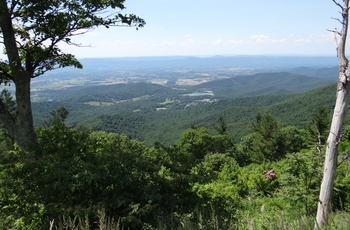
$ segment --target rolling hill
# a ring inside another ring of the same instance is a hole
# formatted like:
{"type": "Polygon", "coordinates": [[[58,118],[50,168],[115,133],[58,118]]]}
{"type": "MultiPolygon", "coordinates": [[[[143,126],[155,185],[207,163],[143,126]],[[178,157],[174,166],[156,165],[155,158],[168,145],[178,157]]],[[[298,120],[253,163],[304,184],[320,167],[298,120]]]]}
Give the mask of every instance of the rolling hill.
{"type": "Polygon", "coordinates": [[[304,91],[314,82],[324,84],[328,81],[305,77],[305,86],[300,75],[279,73],[275,73],[268,76],[260,74],[247,77],[235,77],[240,84],[228,84],[230,79],[200,85],[193,88],[189,87],[185,92],[193,92],[204,86],[213,89],[215,96],[189,97],[182,91],[158,85],[145,83],[102,86],[79,88],[60,93],[56,92],[56,100],[33,103],[34,113],[37,125],[41,124],[43,120],[48,118],[49,111],[61,106],[65,107],[71,112],[67,121],[70,125],[74,124],[89,127],[95,130],[104,130],[108,132],[124,133],[130,137],[144,142],[148,145],[152,145],[156,141],[166,144],[173,144],[183,131],[193,126],[206,127],[213,131],[218,122],[219,117],[223,117],[230,127],[229,133],[234,139],[238,140],[251,131],[251,125],[254,121],[257,113],[270,113],[277,117],[283,124],[305,127],[311,124],[311,118],[320,106],[327,106],[331,110],[335,97],[335,85],[331,84],[325,87],[321,87],[302,93],[291,94],[299,85],[304,91]],[[242,93],[230,97],[226,94],[222,97],[216,96],[222,90],[233,91],[235,87],[240,88],[242,93]],[[254,93],[246,94],[247,89],[254,93]],[[266,90],[270,88],[274,90],[266,90]]]}
{"type": "Polygon", "coordinates": [[[328,79],[324,79],[302,75],[285,72],[271,72],[269,73],[260,73],[252,75],[244,76],[239,76],[225,79],[217,80],[210,82],[201,84],[197,86],[197,90],[203,88],[212,90],[216,96],[221,97],[253,96],[277,94],[287,94],[304,92],[312,89],[328,85],[334,82],[334,81],[328,79]]]}

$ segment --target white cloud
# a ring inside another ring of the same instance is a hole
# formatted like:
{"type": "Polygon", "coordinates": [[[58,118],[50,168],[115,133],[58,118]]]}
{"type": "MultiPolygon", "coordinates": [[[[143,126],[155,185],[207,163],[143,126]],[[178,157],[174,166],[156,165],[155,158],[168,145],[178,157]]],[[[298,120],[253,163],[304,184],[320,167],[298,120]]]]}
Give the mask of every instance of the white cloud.
{"type": "Polygon", "coordinates": [[[237,40],[235,39],[231,39],[225,40],[220,38],[218,39],[217,39],[210,43],[210,45],[219,46],[233,46],[238,45],[249,44],[250,42],[249,40],[245,40],[241,39],[237,40]]]}
{"type": "Polygon", "coordinates": [[[270,36],[261,34],[259,35],[253,35],[249,38],[251,39],[253,43],[258,43],[258,44],[262,43],[279,44],[288,42],[289,41],[285,38],[273,38],[270,36]]]}
{"type": "Polygon", "coordinates": [[[279,39],[275,39],[271,40],[271,43],[278,44],[284,43],[288,41],[287,39],[283,38],[279,39]]]}
{"type": "Polygon", "coordinates": [[[186,37],[186,43],[194,43],[195,41],[190,34],[187,34],[186,37]]]}
{"type": "Polygon", "coordinates": [[[252,35],[250,38],[257,43],[264,43],[270,41],[271,37],[270,39],[270,36],[265,35],[261,34],[262,35],[252,35]]]}
{"type": "Polygon", "coordinates": [[[216,40],[211,44],[215,45],[219,45],[223,44],[223,39],[220,38],[216,40]]]}
{"type": "Polygon", "coordinates": [[[150,38],[137,36],[130,36],[125,39],[118,37],[111,38],[102,36],[97,39],[84,40],[91,43],[93,48],[84,48],[79,50],[68,50],[80,56],[90,57],[95,56],[122,56],[167,55],[205,55],[228,54],[290,54],[294,53],[301,54],[305,53],[309,54],[314,53],[330,53],[334,47],[333,40],[330,32],[318,35],[309,35],[305,36],[289,34],[274,37],[272,34],[256,34],[236,37],[236,35],[215,37],[215,34],[208,34],[204,36],[199,36],[191,34],[184,34],[177,36],[166,37],[154,36],[150,38]]]}
{"type": "Polygon", "coordinates": [[[240,45],[252,43],[248,40],[238,39],[240,40],[230,39],[232,40],[228,40],[227,44],[230,45],[240,45]]]}
{"type": "Polygon", "coordinates": [[[298,38],[300,39],[296,39],[295,38],[294,43],[299,44],[307,44],[312,42],[311,39],[307,38],[298,38]]]}
{"type": "Polygon", "coordinates": [[[304,45],[311,44],[326,44],[332,42],[333,38],[332,34],[329,34],[313,35],[314,34],[303,37],[296,38],[292,41],[296,44],[306,44],[304,45]]]}
{"type": "Polygon", "coordinates": [[[137,43],[134,41],[126,41],[122,43],[125,45],[128,46],[133,46],[137,43]]]}
{"type": "Polygon", "coordinates": [[[152,46],[155,47],[161,47],[159,48],[164,47],[175,46],[177,43],[174,41],[159,41],[161,42],[156,42],[152,43],[152,46]]]}

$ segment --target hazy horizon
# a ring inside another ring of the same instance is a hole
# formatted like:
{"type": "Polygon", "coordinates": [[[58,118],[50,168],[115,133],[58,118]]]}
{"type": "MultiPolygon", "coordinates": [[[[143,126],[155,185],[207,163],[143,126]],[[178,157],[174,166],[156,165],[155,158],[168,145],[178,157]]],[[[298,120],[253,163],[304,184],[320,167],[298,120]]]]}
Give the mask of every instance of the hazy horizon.
{"type": "Polygon", "coordinates": [[[180,0],[159,0],[137,1],[126,0],[125,4],[126,8],[122,13],[133,13],[144,19],[147,24],[137,31],[133,28],[98,28],[82,36],[73,37],[76,43],[91,46],[82,48],[76,47],[61,47],[66,51],[75,55],[79,58],[108,57],[170,56],[203,56],[228,55],[336,55],[333,34],[326,29],[342,28],[338,21],[333,19],[340,17],[338,8],[332,0],[305,0],[284,1],[276,0],[262,1],[256,0],[250,1],[228,0],[222,0],[214,3],[208,0],[194,0],[190,1],[180,0]]]}
{"type": "MultiPolygon", "coordinates": [[[[125,8],[121,13],[137,15],[146,21],[145,27],[138,29],[125,27],[95,28],[85,34],[71,37],[73,43],[80,44],[81,47],[69,46],[65,43],[59,44],[59,48],[66,52],[74,55],[80,59],[85,58],[132,57],[165,56],[195,56],[252,55],[317,56],[336,56],[336,50],[333,33],[327,30],[332,30],[341,28],[340,22],[335,19],[340,18],[339,9],[332,0],[302,0],[286,1],[274,0],[264,1],[254,0],[250,1],[228,0],[222,0],[214,3],[208,0],[193,0],[189,1],[181,0],[159,0],[137,1],[125,0],[125,8]]],[[[0,58],[7,58],[0,53],[0,58]]]]}

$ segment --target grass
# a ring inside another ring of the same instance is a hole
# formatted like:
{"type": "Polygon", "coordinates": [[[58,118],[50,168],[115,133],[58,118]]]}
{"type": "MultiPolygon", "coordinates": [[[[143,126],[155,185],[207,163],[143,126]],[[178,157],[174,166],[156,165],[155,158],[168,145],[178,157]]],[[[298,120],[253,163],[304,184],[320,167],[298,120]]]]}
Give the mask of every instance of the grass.
{"type": "MultiPolygon", "coordinates": [[[[263,221],[262,219],[254,220],[247,216],[246,217],[234,222],[226,222],[224,225],[220,224],[219,217],[217,216],[213,216],[208,219],[202,218],[198,218],[198,222],[191,221],[191,218],[181,217],[180,224],[176,227],[166,226],[163,220],[159,219],[159,226],[155,227],[146,223],[143,225],[142,230],[211,230],[278,230],[314,230],[314,217],[312,216],[307,217],[303,216],[293,219],[289,219],[281,215],[276,213],[277,217],[275,222],[263,221]]],[[[50,230],[88,230],[92,229],[107,230],[119,230],[128,229],[123,227],[119,219],[114,219],[106,216],[104,209],[97,212],[97,222],[95,222],[95,228],[91,228],[89,218],[86,216],[82,218],[78,217],[71,218],[69,217],[63,217],[56,223],[53,221],[50,222],[50,230]]],[[[348,230],[350,225],[350,213],[344,212],[331,213],[329,226],[319,229],[322,230],[348,230]]]]}

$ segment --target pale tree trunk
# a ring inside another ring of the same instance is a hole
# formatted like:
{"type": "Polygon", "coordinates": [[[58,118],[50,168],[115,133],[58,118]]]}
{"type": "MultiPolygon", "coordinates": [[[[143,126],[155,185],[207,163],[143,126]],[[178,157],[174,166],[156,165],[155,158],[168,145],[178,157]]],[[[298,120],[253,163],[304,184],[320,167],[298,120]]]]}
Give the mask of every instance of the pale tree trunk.
{"type": "Polygon", "coordinates": [[[338,21],[342,23],[342,28],[341,32],[333,31],[335,35],[335,39],[337,44],[337,53],[339,64],[339,73],[337,87],[337,96],[332,121],[329,135],[327,141],[326,152],[324,166],[323,177],[320,190],[316,220],[315,229],[328,225],[328,219],[331,209],[331,200],[337,165],[338,151],[338,145],[340,141],[342,129],[348,109],[348,97],[350,81],[349,62],[345,55],[345,51],[348,25],[348,10],[349,0],[344,0],[342,5],[334,0],[332,1],[341,8],[341,12],[342,18],[338,21]],[[337,37],[339,37],[339,42],[337,41],[337,37]]]}

